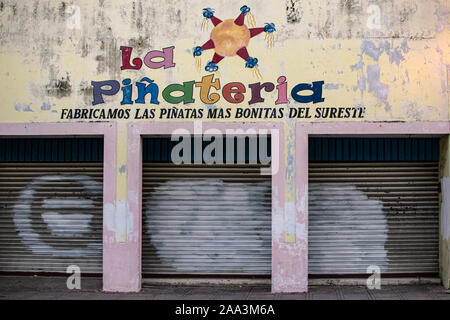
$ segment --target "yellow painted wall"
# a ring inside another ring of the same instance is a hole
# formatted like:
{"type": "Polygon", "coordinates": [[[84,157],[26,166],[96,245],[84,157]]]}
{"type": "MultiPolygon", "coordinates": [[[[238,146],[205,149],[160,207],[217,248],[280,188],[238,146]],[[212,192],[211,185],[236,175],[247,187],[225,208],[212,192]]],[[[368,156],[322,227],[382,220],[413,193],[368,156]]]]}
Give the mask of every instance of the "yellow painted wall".
{"type": "MultiPolygon", "coordinates": [[[[1,122],[54,122],[71,120],[60,120],[60,109],[65,108],[91,108],[92,94],[91,81],[114,79],[120,81],[128,77],[134,82],[145,76],[155,80],[161,91],[167,84],[200,79],[206,72],[196,72],[191,49],[209,40],[209,32],[201,32],[202,7],[214,7],[216,17],[224,19],[237,17],[242,1],[97,1],[77,0],[72,2],[54,1],[1,1],[0,20],[0,71],[2,111],[1,122]],[[152,70],[144,66],[139,70],[121,70],[121,45],[134,47],[133,54],[142,58],[149,51],[175,45],[175,68],[152,70]],[[71,12],[74,5],[79,8],[79,30],[71,12]]],[[[263,34],[251,39],[248,49],[250,55],[258,58],[263,81],[275,82],[279,75],[286,75],[290,89],[297,83],[324,80],[324,103],[301,105],[291,99],[290,106],[324,107],[329,106],[365,106],[366,112],[365,119],[320,119],[319,121],[441,121],[449,120],[447,88],[449,54],[448,1],[383,1],[380,5],[380,29],[367,27],[371,16],[367,11],[368,6],[377,2],[350,0],[336,1],[246,1],[256,18],[257,26],[263,26],[265,22],[274,22],[276,26],[274,49],[267,49],[263,34]]],[[[240,81],[247,85],[258,81],[244,65],[244,61],[237,56],[223,59],[219,64],[221,85],[234,81],[240,81]]],[[[120,108],[121,92],[96,107],[109,108],[120,108]]],[[[274,107],[276,93],[264,93],[265,103],[252,105],[274,107]]],[[[135,104],[130,108],[150,108],[170,107],[160,96],[160,106],[135,104]]],[[[199,97],[199,88],[194,88],[195,103],[187,106],[205,108],[199,97]]],[[[237,107],[221,98],[216,107],[237,107]]],[[[204,51],[203,66],[212,56],[212,51],[204,51]]],[[[248,91],[242,107],[246,107],[251,95],[248,91]]]]}

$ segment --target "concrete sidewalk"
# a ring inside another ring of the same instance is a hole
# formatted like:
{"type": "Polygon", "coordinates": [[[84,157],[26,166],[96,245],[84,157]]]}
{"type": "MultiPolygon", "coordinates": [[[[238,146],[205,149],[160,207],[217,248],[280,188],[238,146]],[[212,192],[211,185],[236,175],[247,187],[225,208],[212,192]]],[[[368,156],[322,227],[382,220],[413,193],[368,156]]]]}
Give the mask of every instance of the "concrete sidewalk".
{"type": "Polygon", "coordinates": [[[283,294],[270,294],[270,286],[265,284],[243,285],[192,285],[188,286],[172,285],[150,285],[144,284],[141,293],[105,293],[101,291],[103,281],[99,278],[81,278],[81,290],[68,290],[66,286],[67,277],[22,277],[0,276],[0,299],[52,299],[90,299],[114,299],[179,300],[191,300],[195,299],[204,300],[284,300],[380,300],[384,299],[401,300],[415,299],[426,300],[450,300],[450,294],[441,285],[435,284],[405,285],[385,285],[379,290],[369,290],[363,286],[337,286],[333,285],[323,286],[310,286],[309,293],[283,294]]]}

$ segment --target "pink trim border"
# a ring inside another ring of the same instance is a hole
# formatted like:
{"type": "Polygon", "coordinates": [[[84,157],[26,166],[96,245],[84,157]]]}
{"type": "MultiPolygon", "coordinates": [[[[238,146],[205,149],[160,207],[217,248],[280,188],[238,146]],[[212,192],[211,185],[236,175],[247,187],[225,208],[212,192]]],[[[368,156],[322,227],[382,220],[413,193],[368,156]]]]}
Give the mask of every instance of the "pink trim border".
{"type": "MultiPolygon", "coordinates": [[[[307,292],[308,286],[308,137],[316,135],[353,136],[380,135],[378,136],[433,135],[438,136],[450,134],[450,122],[370,123],[345,122],[339,123],[296,123],[295,157],[296,215],[296,236],[294,242],[286,242],[283,234],[285,219],[285,189],[286,177],[284,153],[285,148],[284,123],[228,123],[202,122],[202,132],[211,129],[220,129],[223,133],[227,129],[278,129],[280,142],[278,148],[280,162],[278,171],[272,178],[272,292],[307,292]]],[[[135,292],[141,289],[142,196],[142,136],[151,135],[169,135],[176,129],[185,129],[194,134],[194,122],[161,122],[157,123],[128,123],[127,175],[129,211],[136,226],[134,239],[124,243],[109,243],[108,238],[114,236],[106,227],[105,222],[103,228],[103,290],[108,291],[135,292]]],[[[49,136],[104,136],[104,172],[103,193],[104,215],[106,214],[105,204],[116,204],[116,182],[117,128],[115,123],[24,123],[10,124],[0,124],[0,136],[49,136]]],[[[276,149],[272,145],[272,153],[276,149]]]]}
{"type": "Polygon", "coordinates": [[[330,123],[325,122],[319,123],[304,123],[298,122],[296,125],[296,171],[295,175],[296,195],[297,221],[302,221],[304,226],[303,230],[296,230],[306,235],[302,241],[301,247],[306,249],[302,250],[301,265],[301,271],[302,276],[298,284],[294,284],[292,290],[299,292],[306,292],[308,279],[308,174],[308,140],[309,136],[324,136],[328,135],[339,136],[395,136],[416,135],[439,136],[450,134],[450,121],[443,122],[413,122],[403,123],[399,122],[393,123],[382,122],[360,123],[352,122],[330,123]]]}
{"type": "MultiPolygon", "coordinates": [[[[18,123],[0,124],[0,136],[7,137],[37,136],[42,137],[67,136],[102,136],[104,140],[104,149],[103,153],[104,157],[103,168],[103,216],[105,216],[105,205],[108,203],[115,203],[116,193],[116,138],[117,132],[115,123],[18,123]]],[[[103,219],[103,286],[104,290],[108,290],[114,286],[114,278],[117,271],[114,266],[107,263],[116,253],[114,249],[107,245],[108,232],[105,223],[105,219],[103,219]]]]}
{"type": "MultiPolygon", "coordinates": [[[[278,153],[279,151],[279,169],[276,174],[272,176],[272,274],[279,274],[284,265],[291,262],[283,260],[284,256],[280,253],[284,249],[278,249],[283,238],[275,235],[282,234],[283,221],[284,217],[284,202],[285,174],[284,151],[285,146],[284,135],[284,127],[282,123],[231,123],[201,122],[202,127],[201,133],[211,129],[217,129],[224,133],[227,129],[231,129],[235,130],[240,129],[246,130],[251,129],[265,129],[267,130],[274,129],[278,130],[279,136],[278,153]]],[[[128,176],[128,192],[134,196],[129,198],[129,203],[131,211],[138,216],[139,230],[142,230],[142,205],[141,201],[142,195],[141,185],[142,173],[142,137],[153,135],[171,135],[175,129],[184,129],[193,134],[199,134],[198,129],[194,129],[196,122],[158,123],[130,123],[128,129],[128,143],[129,147],[128,162],[139,165],[129,167],[128,176]]],[[[280,286],[276,280],[272,280],[272,291],[277,292],[280,286]]],[[[276,149],[276,143],[272,138],[272,155],[276,149]]],[[[137,242],[141,243],[141,239],[137,242]]]]}

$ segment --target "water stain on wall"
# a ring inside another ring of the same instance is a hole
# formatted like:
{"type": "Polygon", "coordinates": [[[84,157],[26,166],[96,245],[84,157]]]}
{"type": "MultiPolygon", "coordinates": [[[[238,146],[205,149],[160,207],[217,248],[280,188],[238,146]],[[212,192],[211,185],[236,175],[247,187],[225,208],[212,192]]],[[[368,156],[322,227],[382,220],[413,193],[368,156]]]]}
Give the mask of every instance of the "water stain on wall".
{"type": "Polygon", "coordinates": [[[67,75],[59,78],[53,79],[51,79],[49,83],[45,86],[45,88],[47,95],[59,98],[70,96],[72,92],[72,86],[70,82],[70,78],[68,74],[67,75]]]}
{"type": "Polygon", "coordinates": [[[300,0],[287,0],[286,5],[286,10],[287,22],[290,23],[296,23],[301,22],[303,13],[300,0]]]}

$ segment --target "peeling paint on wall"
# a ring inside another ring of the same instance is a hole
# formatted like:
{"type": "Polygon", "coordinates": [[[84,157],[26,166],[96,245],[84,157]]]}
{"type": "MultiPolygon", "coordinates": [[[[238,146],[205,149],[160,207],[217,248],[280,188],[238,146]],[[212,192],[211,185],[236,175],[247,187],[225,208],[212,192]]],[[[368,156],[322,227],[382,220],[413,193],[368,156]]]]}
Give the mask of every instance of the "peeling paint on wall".
{"type": "Polygon", "coordinates": [[[128,239],[135,240],[137,239],[133,238],[134,228],[133,218],[129,209],[128,200],[117,200],[115,205],[108,203],[104,205],[104,222],[106,226],[107,230],[113,232],[115,238],[108,239],[109,243],[123,242],[127,242],[128,239]]]}
{"type": "Polygon", "coordinates": [[[51,109],[51,105],[49,103],[43,102],[41,106],[41,110],[46,111],[46,110],[50,110],[51,109]]]}
{"type": "Polygon", "coordinates": [[[329,90],[338,90],[341,85],[342,87],[342,84],[326,83],[328,84],[325,84],[323,88],[329,90]]]}
{"type": "Polygon", "coordinates": [[[19,111],[29,112],[33,112],[33,111],[30,106],[31,105],[23,104],[15,104],[14,108],[15,110],[21,112],[19,111]]]}
{"type": "Polygon", "coordinates": [[[373,93],[384,103],[386,112],[387,110],[388,112],[391,108],[388,101],[389,89],[388,85],[380,81],[380,67],[377,65],[368,65],[366,70],[367,70],[368,91],[373,93]]]}

